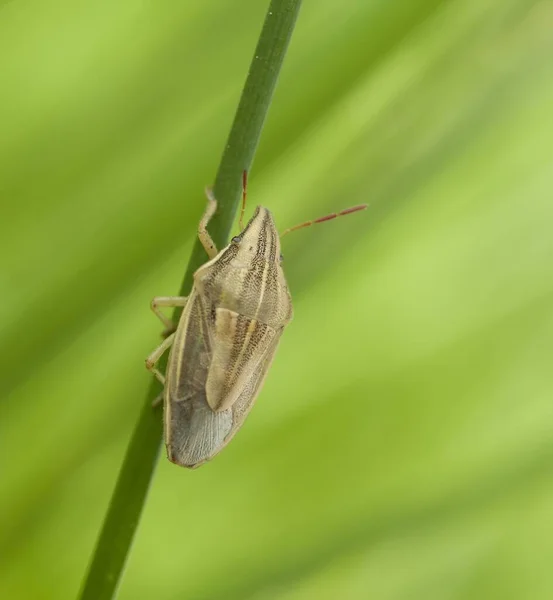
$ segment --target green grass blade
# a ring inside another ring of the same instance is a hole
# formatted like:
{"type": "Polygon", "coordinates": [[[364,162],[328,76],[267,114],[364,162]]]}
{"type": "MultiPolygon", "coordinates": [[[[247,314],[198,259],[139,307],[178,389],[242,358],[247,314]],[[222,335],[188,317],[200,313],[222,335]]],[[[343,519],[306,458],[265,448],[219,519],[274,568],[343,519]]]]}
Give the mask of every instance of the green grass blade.
{"type": "MultiPolygon", "coordinates": [[[[263,26],[230,133],[215,180],[214,191],[218,201],[218,210],[210,225],[210,231],[216,243],[220,246],[227,240],[236,212],[241,190],[241,175],[244,169],[249,171],[302,0],[272,0],[263,26]]],[[[88,573],[80,596],[81,600],[107,600],[114,597],[128,556],[156,465],[161,443],[161,420],[159,412],[151,409],[152,400],[160,393],[160,387],[154,379],[149,390],[125,457],[88,573]]],[[[205,253],[198,241],[193,251],[180,291],[181,295],[186,295],[191,287],[193,273],[205,259],[205,253]]],[[[160,366],[163,371],[165,364],[164,360],[160,366]]]]}

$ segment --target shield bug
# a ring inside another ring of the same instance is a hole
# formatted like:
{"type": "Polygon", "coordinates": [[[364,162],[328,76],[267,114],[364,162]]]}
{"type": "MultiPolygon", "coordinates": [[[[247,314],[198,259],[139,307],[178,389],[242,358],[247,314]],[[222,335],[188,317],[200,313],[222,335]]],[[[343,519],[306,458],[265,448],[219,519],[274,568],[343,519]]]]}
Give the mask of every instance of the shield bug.
{"type": "MultiPolygon", "coordinates": [[[[218,205],[210,189],[206,190],[208,203],[198,228],[198,236],[210,259],[195,272],[193,286],[189,297],[155,297],[150,307],[171,333],[146,360],[146,367],[164,384],[164,435],[169,460],[184,467],[195,468],[212,458],[223,449],[242,425],[262,386],[284,329],[293,317],[292,302],[281,264],[280,239],[271,212],[259,205],[245,228],[243,222],[246,199],[246,174],[244,172],[242,206],[239,223],[241,232],[219,252],[206,228],[218,205]],[[176,328],[159,308],[182,306],[183,311],[176,328]],[[161,355],[170,348],[165,377],[155,366],[161,355]]],[[[368,205],[360,205],[301,224],[286,230],[282,234],[364,209],[368,205]]]]}

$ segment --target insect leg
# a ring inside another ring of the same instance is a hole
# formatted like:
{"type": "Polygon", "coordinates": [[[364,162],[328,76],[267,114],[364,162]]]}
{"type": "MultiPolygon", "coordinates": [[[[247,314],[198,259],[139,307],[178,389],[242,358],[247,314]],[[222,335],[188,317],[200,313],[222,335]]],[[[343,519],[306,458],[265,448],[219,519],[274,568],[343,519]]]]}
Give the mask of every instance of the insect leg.
{"type": "Polygon", "coordinates": [[[163,337],[166,337],[175,331],[176,327],[172,320],[165,316],[159,309],[159,307],[183,307],[186,305],[187,297],[179,296],[171,296],[167,297],[163,296],[153,298],[150,305],[151,309],[154,313],[162,322],[167,329],[163,332],[163,337]]]}
{"type": "Polygon", "coordinates": [[[208,202],[207,206],[198,226],[198,237],[210,259],[214,258],[218,253],[216,245],[206,228],[209,222],[216,210],[217,206],[217,202],[210,187],[205,189],[208,202]]]}
{"type": "Polygon", "coordinates": [[[148,356],[145,362],[146,368],[153,373],[160,382],[164,385],[165,383],[165,379],[164,375],[159,372],[155,365],[158,361],[162,355],[172,344],[176,333],[172,333],[148,356]]]}
{"type": "Polygon", "coordinates": [[[164,396],[164,392],[161,392],[152,402],[152,408],[155,408],[162,404],[164,396]]]}

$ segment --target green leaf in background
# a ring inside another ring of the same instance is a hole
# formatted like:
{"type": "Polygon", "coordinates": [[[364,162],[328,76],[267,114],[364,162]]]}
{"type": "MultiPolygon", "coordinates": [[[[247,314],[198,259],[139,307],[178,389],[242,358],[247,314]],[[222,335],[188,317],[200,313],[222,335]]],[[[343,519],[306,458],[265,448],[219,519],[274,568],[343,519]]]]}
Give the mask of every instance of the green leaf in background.
{"type": "MultiPolygon", "coordinates": [[[[553,235],[553,120],[552,2],[524,0],[305,1],[251,177],[250,200],[270,207],[282,228],[345,206],[369,201],[369,212],[285,237],[285,266],[295,301],[295,320],[286,333],[262,395],[242,431],[220,457],[193,473],[161,461],[120,592],[120,599],[363,599],[396,600],[551,599],[553,540],[548,524],[553,522],[553,235]]],[[[0,597],[20,600],[74,599],[109,500],[122,457],[149,381],[142,362],[159,337],[159,325],[147,309],[151,296],[176,292],[204,203],[201,189],[214,175],[264,13],[265,2],[85,2],[13,0],[0,6],[0,291],[1,404],[0,597]]]]}

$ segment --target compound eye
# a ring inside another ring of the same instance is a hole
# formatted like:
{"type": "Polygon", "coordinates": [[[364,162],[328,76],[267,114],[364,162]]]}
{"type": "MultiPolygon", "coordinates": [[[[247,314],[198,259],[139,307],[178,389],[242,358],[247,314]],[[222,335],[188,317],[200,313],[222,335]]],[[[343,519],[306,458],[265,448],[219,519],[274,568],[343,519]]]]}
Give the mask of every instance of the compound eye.
{"type": "Polygon", "coordinates": [[[279,257],[280,262],[281,264],[284,260],[284,257],[282,253],[281,253],[279,257]]]}
{"type": "Polygon", "coordinates": [[[238,244],[241,240],[239,236],[236,236],[231,239],[231,243],[238,244]]]}

